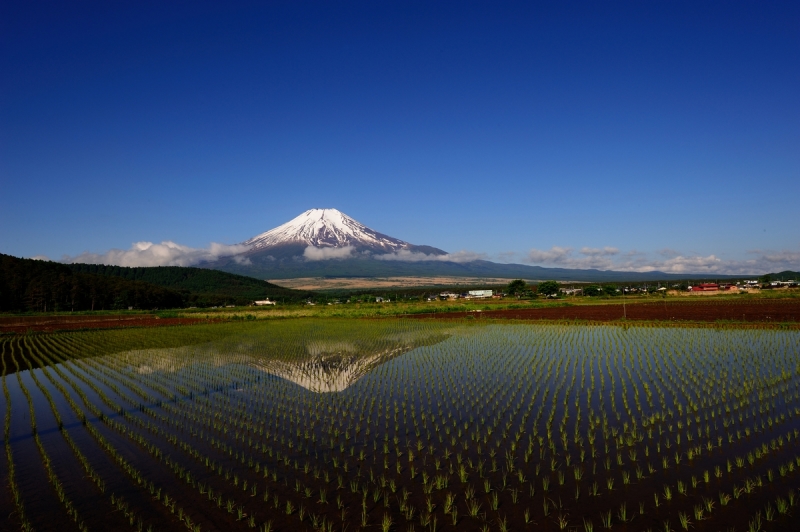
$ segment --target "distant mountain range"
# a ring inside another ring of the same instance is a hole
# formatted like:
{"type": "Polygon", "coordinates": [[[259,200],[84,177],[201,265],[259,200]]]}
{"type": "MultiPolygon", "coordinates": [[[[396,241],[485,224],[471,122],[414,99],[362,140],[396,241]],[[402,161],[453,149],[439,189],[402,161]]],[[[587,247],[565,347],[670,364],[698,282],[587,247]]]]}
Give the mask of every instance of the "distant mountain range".
{"type": "Polygon", "coordinates": [[[239,254],[200,264],[199,266],[262,279],[285,279],[303,277],[376,277],[399,276],[453,276],[519,278],[531,280],[549,280],[600,282],[645,281],[712,278],[717,279],[732,277],[723,275],[671,274],[657,271],[649,272],[628,272],[585,269],[548,268],[518,264],[505,264],[482,260],[465,260],[433,246],[412,244],[371,229],[336,209],[311,209],[282,225],[253,237],[241,243],[251,249],[239,254]]]}

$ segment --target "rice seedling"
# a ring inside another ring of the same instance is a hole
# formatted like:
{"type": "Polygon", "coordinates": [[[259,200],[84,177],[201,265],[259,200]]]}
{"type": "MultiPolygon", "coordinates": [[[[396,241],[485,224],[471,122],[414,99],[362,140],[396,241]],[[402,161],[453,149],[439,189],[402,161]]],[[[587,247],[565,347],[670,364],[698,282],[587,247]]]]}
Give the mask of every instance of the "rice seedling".
{"type": "Polygon", "coordinates": [[[606,512],[605,513],[601,512],[601,523],[605,529],[610,529],[612,525],[612,511],[610,510],[606,512]]]}
{"type": "Polygon", "coordinates": [[[692,527],[692,523],[688,515],[683,512],[679,512],[678,515],[681,526],[684,530],[688,530],[691,525],[692,527]]]}

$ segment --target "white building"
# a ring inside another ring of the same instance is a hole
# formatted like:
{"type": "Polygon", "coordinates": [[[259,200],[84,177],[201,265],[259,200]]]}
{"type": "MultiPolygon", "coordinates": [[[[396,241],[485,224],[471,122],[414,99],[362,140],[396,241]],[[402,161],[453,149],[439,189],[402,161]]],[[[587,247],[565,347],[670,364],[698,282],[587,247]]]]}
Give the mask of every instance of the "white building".
{"type": "Polygon", "coordinates": [[[470,290],[467,295],[472,298],[491,298],[493,295],[493,290],[470,290]]]}
{"type": "Polygon", "coordinates": [[[257,306],[272,305],[276,305],[276,302],[265,299],[267,300],[262,300],[254,301],[254,304],[257,306]]]}

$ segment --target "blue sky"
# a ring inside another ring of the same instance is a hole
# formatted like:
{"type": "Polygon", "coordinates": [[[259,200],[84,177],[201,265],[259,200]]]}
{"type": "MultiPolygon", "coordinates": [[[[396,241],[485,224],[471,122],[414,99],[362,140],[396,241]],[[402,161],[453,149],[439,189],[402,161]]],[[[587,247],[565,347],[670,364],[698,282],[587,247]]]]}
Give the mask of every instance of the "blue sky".
{"type": "Polygon", "coordinates": [[[234,244],[278,225],[311,208],[336,208],[386,235],[455,252],[465,250],[496,260],[560,266],[734,272],[800,269],[800,5],[796,2],[224,2],[6,2],[0,11],[0,253],[61,258],[130,247],[132,243],[169,241],[193,248],[207,248],[211,242],[234,244]]]}

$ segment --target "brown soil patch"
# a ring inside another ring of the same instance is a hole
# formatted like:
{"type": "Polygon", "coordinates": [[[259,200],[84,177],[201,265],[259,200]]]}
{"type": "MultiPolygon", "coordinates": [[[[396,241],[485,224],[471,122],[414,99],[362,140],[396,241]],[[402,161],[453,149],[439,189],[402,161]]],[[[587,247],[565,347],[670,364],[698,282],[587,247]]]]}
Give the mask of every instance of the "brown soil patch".
{"type": "Polygon", "coordinates": [[[462,312],[411,314],[404,317],[447,319],[481,316],[485,318],[498,319],[539,320],[585,320],[605,322],[624,319],[650,321],[693,321],[708,322],[723,321],[779,323],[784,322],[800,322],[800,301],[746,301],[740,302],[728,301],[671,302],[591,305],[580,306],[462,312]]]}
{"type": "Polygon", "coordinates": [[[151,315],[111,315],[95,316],[81,315],[79,316],[42,316],[8,317],[0,318],[0,332],[7,333],[23,333],[31,331],[43,331],[50,332],[62,330],[87,329],[100,329],[130,327],[147,327],[185,325],[205,322],[209,320],[196,318],[161,318],[151,315]]]}
{"type": "Polygon", "coordinates": [[[511,279],[491,277],[369,277],[347,278],[317,278],[271,279],[267,281],[282,287],[303,290],[326,290],[341,289],[345,290],[364,289],[386,289],[395,288],[399,289],[428,287],[433,288],[440,288],[488,286],[506,286],[511,279]]]}

